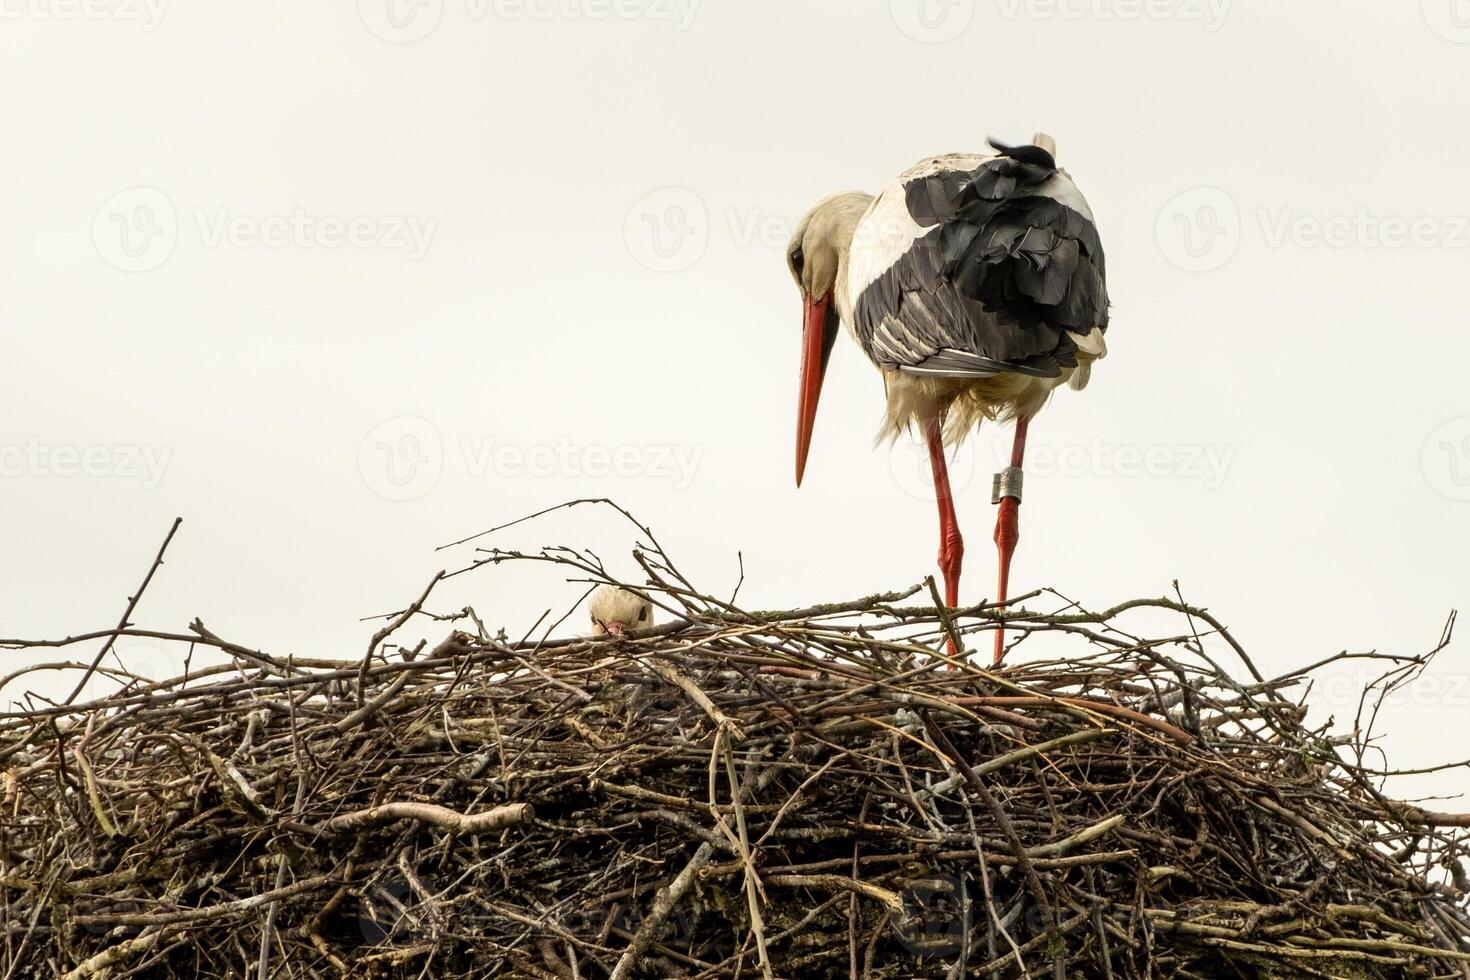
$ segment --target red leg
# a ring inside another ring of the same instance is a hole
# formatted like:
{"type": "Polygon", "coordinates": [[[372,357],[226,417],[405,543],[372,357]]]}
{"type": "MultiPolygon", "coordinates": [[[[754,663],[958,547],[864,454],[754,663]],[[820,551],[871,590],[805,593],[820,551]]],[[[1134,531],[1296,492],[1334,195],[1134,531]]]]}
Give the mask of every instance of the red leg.
{"type": "MultiPolygon", "coordinates": [[[[1030,419],[1017,420],[1010,467],[997,488],[999,510],[995,532],[999,561],[999,575],[996,602],[1004,602],[1008,597],[1010,566],[1020,536],[1019,517],[1021,486],[1020,480],[1030,419]]],[[[993,663],[997,666],[1001,663],[1005,649],[1005,633],[1003,629],[997,629],[993,663]]]]}
{"type": "MultiPolygon", "coordinates": [[[[925,432],[929,450],[939,513],[940,531],[940,544],[938,563],[944,579],[946,605],[952,608],[959,606],[959,587],[964,551],[964,544],[958,525],[947,469],[947,463],[943,442],[941,419],[930,419],[925,424],[925,432]]],[[[959,656],[952,642],[950,646],[950,656],[959,656]]]]}

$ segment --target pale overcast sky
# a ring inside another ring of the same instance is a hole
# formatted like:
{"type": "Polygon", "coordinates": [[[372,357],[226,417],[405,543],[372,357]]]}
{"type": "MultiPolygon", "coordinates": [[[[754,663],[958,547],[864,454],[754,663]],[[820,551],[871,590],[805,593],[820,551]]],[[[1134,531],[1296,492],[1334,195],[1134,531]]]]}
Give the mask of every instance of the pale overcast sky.
{"type": "MultiPolygon", "coordinates": [[[[180,0],[0,0],[0,214],[0,357],[0,636],[53,637],[112,625],[175,515],[186,519],[137,621],[176,630],[198,615],[220,635],[282,654],[357,657],[374,629],[359,618],[402,607],[437,570],[469,559],[434,546],[571,497],[612,495],[652,524],[699,584],[729,590],[743,552],[749,605],[795,606],[911,584],[932,571],[937,536],[927,474],[914,447],[873,448],[883,400],[877,374],[845,338],[834,355],[805,488],[791,485],[800,306],[782,257],[792,222],[829,191],[878,188],[921,157],[1049,131],[1096,214],[1110,258],[1113,351],[1084,394],[1063,392],[1035,424],[1016,588],[1051,586],[1095,608],[1172,588],[1218,612],[1271,673],[1345,649],[1416,653],[1431,647],[1449,611],[1470,601],[1470,337],[1465,310],[1470,264],[1470,4],[1463,0],[461,0],[208,3],[180,0]]],[[[1466,752],[1457,728],[1470,714],[1470,645],[1448,651],[1434,680],[1389,714],[1395,762],[1420,765],[1466,752]]],[[[436,607],[474,606],[513,633],[580,594],[553,574],[497,570],[455,581],[436,607]]],[[[965,595],[979,600],[993,588],[989,479],[1010,433],[985,431],[953,464],[969,551],[965,595]]],[[[496,540],[504,546],[590,545],[631,576],[628,528],[590,510],[519,528],[496,540]]],[[[1448,794],[1470,786],[1453,772],[1415,785],[1448,794]]],[[[144,644],[122,643],[130,663],[161,657],[144,644]]]]}

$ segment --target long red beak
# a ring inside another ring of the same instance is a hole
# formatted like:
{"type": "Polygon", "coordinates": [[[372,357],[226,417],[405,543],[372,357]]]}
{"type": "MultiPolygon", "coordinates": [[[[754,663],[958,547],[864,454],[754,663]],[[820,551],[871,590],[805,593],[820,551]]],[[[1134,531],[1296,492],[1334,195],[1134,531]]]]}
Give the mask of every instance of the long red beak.
{"type": "Polygon", "coordinates": [[[838,329],[838,318],[833,314],[831,293],[820,299],[806,297],[805,304],[801,373],[799,395],[796,458],[796,484],[801,485],[808,456],[819,400],[828,362],[838,329]]]}

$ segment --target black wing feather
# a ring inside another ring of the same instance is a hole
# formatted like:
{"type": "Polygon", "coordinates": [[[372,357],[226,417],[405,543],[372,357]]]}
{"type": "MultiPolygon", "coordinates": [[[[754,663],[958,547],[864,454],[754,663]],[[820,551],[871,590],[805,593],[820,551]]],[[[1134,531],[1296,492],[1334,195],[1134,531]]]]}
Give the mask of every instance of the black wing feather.
{"type": "Polygon", "coordinates": [[[860,297],[855,314],[859,336],[879,365],[912,373],[981,377],[1006,371],[1052,377],[1077,364],[1074,334],[1085,335],[1096,327],[1107,328],[1108,314],[1104,251],[1096,228],[1088,216],[1047,195],[1040,187],[1058,173],[1051,153],[1037,146],[1010,147],[991,141],[1001,154],[971,171],[941,171],[910,181],[904,188],[906,206],[917,225],[929,229],[892,268],[885,271],[860,297]]]}

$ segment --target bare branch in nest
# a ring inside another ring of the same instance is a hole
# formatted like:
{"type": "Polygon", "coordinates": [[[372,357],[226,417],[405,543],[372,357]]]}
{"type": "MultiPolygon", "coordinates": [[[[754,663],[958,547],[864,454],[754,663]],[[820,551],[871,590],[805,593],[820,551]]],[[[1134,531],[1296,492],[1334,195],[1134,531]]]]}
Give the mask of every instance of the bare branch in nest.
{"type": "Polygon", "coordinates": [[[386,804],[338,816],[322,823],[318,828],[324,833],[344,833],[375,825],[402,820],[414,820],[442,828],[458,834],[475,835],[494,832],[523,822],[531,817],[532,809],[529,804],[521,803],[506,805],[479,814],[465,814],[432,804],[399,802],[386,804]]]}

